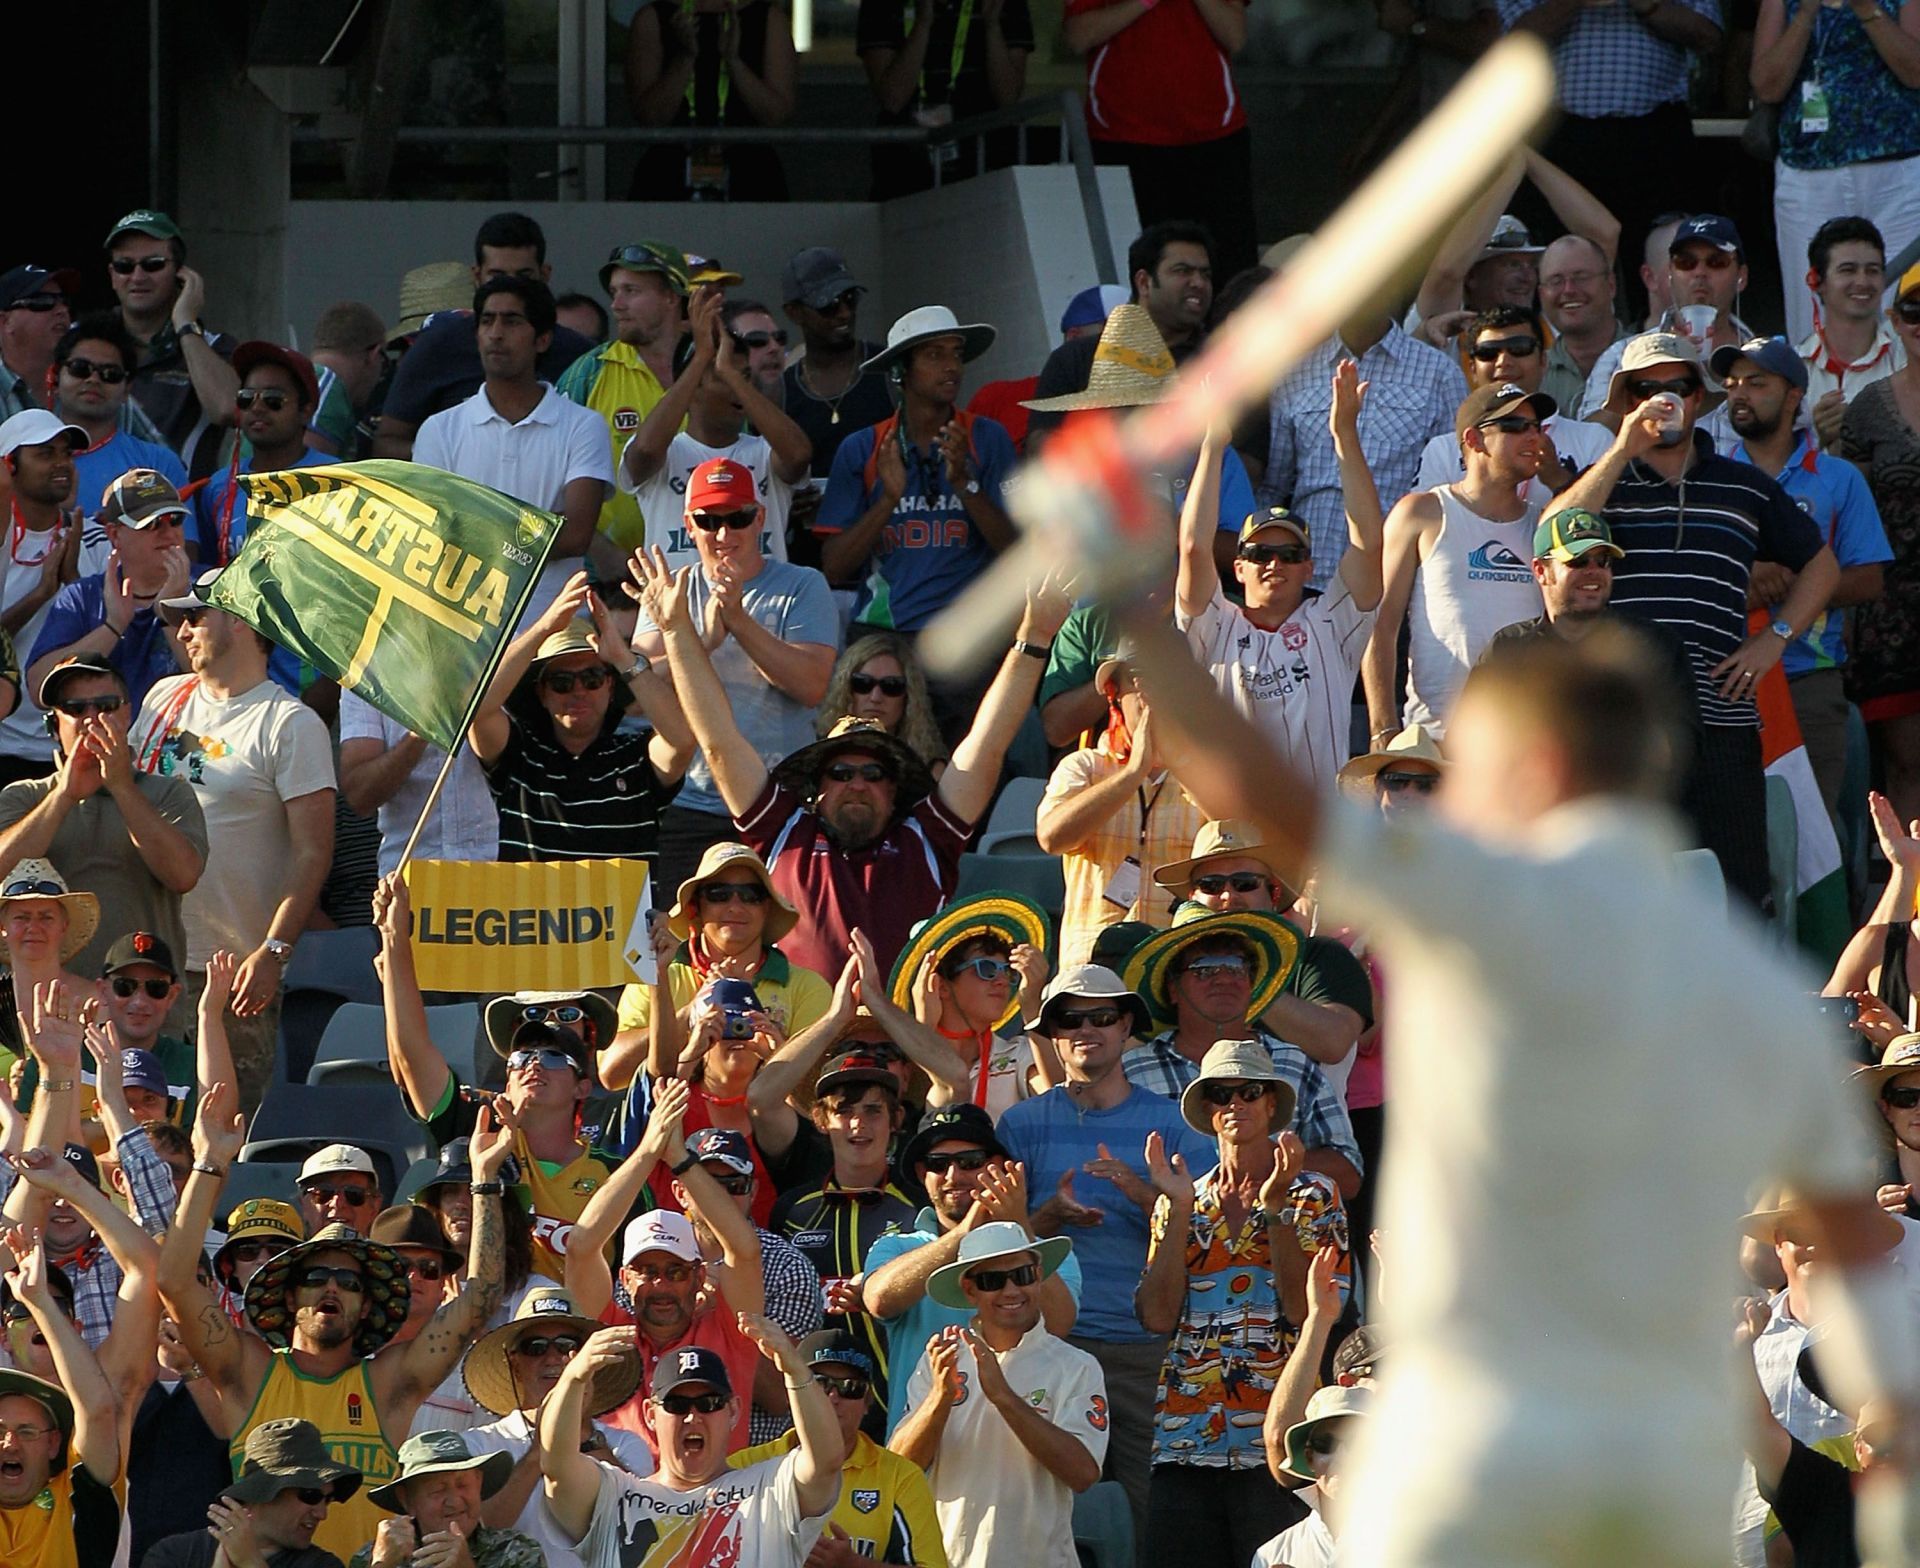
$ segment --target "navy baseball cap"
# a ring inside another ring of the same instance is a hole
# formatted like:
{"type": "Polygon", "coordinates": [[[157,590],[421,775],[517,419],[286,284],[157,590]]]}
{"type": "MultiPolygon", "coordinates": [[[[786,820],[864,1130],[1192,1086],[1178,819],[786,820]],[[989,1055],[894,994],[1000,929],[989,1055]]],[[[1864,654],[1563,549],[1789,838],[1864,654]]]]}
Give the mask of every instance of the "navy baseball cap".
{"type": "Polygon", "coordinates": [[[685,1139],[688,1154],[703,1163],[711,1161],[723,1164],[736,1173],[751,1176],[754,1172],[751,1147],[745,1135],[735,1130],[712,1127],[696,1131],[685,1139]]]}
{"type": "Polygon", "coordinates": [[[22,264],[0,275],[0,311],[17,307],[23,300],[42,293],[51,293],[71,300],[81,286],[80,274],[70,269],[51,269],[35,264],[22,264]]]}
{"type": "Polygon", "coordinates": [[[698,1346],[675,1349],[664,1353],[656,1364],[649,1385],[650,1396],[657,1400],[688,1383],[704,1383],[729,1396],[734,1393],[725,1363],[717,1353],[698,1346]]]}
{"type": "Polygon", "coordinates": [[[83,1178],[96,1188],[102,1186],[98,1163],[92,1152],[83,1145],[71,1142],[64,1145],[61,1157],[75,1168],[83,1178]]]}
{"type": "Polygon", "coordinates": [[[1708,365],[1716,380],[1724,381],[1735,363],[1741,359],[1750,360],[1763,372],[1781,377],[1804,393],[1809,387],[1809,378],[1806,363],[1784,337],[1775,336],[1767,338],[1754,338],[1738,345],[1725,345],[1713,351],[1708,365]]]}
{"type": "Polygon", "coordinates": [[[1744,263],[1744,247],[1737,229],[1731,219],[1717,214],[1703,213],[1684,220],[1676,229],[1669,245],[1669,255],[1677,253],[1689,243],[1704,242],[1724,252],[1733,254],[1744,263]]]}

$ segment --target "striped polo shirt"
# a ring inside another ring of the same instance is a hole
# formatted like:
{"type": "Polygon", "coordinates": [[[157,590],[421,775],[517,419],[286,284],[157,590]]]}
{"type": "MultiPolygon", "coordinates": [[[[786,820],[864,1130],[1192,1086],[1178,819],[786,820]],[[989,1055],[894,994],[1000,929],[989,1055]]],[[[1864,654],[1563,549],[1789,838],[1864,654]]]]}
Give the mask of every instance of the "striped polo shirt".
{"type": "Polygon", "coordinates": [[[1615,542],[1627,553],[1615,566],[1611,608],[1633,618],[1666,626],[1683,640],[1692,669],[1701,722],[1708,726],[1757,727],[1760,715],[1751,697],[1731,702],[1721,697],[1711,669],[1736,650],[1747,636],[1747,586],[1755,559],[1776,562],[1798,573],[1824,545],[1818,530],[1774,479],[1752,466],[1714,453],[1710,439],[1695,431],[1696,459],[1678,482],[1671,482],[1640,460],[1632,462],[1614,488],[1604,512],[1615,542]]]}
{"type": "Polygon", "coordinates": [[[623,733],[616,729],[621,714],[612,711],[602,735],[577,756],[557,745],[550,724],[527,722],[509,709],[510,735],[506,745],[485,773],[499,812],[499,860],[528,861],[653,857],[657,849],[661,813],[678,791],[678,782],[664,783],[656,773],[646,752],[651,733],[623,733]]]}

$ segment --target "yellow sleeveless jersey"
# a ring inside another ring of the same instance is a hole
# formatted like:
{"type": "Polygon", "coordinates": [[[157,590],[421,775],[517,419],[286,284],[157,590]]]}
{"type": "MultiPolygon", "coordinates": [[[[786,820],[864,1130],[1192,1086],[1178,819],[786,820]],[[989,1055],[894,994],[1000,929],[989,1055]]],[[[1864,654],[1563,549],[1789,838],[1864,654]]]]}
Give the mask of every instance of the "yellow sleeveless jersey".
{"type": "Polygon", "coordinates": [[[358,1361],[331,1378],[312,1377],[299,1371],[288,1350],[275,1350],[273,1364],[247,1417],[230,1442],[230,1459],[238,1475],[247,1434],[260,1423],[294,1417],[314,1423],[332,1457],[363,1472],[363,1484],[346,1503],[333,1503],[312,1542],[345,1561],[374,1538],[380,1520],[391,1516],[367,1498],[368,1491],[397,1474],[397,1454],[381,1425],[366,1361],[358,1361]]]}
{"type": "MultiPolygon", "coordinates": [[[[600,414],[608,424],[616,472],[628,442],[665,392],[662,384],[631,345],[616,340],[578,358],[562,376],[556,388],[562,395],[600,414]]],[[[603,504],[598,528],[625,552],[644,544],[644,522],[635,495],[615,490],[603,504]]]]}

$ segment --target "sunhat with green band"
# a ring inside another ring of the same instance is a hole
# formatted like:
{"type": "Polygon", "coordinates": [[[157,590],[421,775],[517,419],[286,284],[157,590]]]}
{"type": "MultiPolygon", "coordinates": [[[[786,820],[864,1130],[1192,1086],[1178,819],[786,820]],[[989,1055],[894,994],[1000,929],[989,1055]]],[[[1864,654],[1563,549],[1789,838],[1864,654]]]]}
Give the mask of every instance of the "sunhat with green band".
{"type": "Polygon", "coordinates": [[[1300,935],[1292,925],[1275,915],[1261,911],[1213,912],[1192,904],[1176,913],[1172,927],[1143,942],[1129,958],[1124,976],[1130,988],[1144,997],[1157,1022],[1170,1027],[1176,1020],[1171,995],[1172,970],[1180,955],[1193,945],[1220,937],[1234,937],[1246,945],[1253,955],[1252,990],[1246,1017],[1253,1019],[1263,1014],[1283,988],[1299,955],[1300,935]]]}
{"type": "MultiPolygon", "coordinates": [[[[895,1005],[911,1014],[913,986],[924,962],[931,956],[936,968],[955,947],[975,936],[995,936],[1014,946],[1025,944],[1044,950],[1050,937],[1050,923],[1046,914],[1032,900],[1013,892],[987,891],[951,904],[919,924],[897,958],[890,977],[889,994],[895,1005]]],[[[1019,1011],[1019,987],[1017,981],[1010,989],[1006,1013],[992,1026],[997,1029],[1019,1011]]]]}

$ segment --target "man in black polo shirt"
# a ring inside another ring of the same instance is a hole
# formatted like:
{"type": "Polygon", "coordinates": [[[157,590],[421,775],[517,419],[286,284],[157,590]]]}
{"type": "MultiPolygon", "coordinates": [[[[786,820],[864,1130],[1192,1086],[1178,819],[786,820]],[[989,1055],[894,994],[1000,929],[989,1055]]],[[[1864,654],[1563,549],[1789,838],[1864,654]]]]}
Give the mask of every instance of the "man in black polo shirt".
{"type": "Polygon", "coordinates": [[[1602,514],[1623,556],[1614,567],[1611,606],[1627,616],[1667,627],[1686,645],[1700,717],[1699,750],[1683,804],[1718,858],[1728,886],[1764,912],[1770,906],[1763,767],[1755,693],[1760,680],[1823,610],[1839,578],[1839,564],[1810,519],[1769,475],[1716,453],[1710,439],[1694,428],[1705,409],[1704,368],[1691,342],[1674,334],[1648,333],[1627,342],[1606,405],[1624,421],[1608,452],[1559,497],[1559,510],[1582,509],[1602,514]],[[1755,560],[1776,561],[1799,575],[1769,627],[1748,635],[1748,584],[1755,560]]]}
{"type": "Polygon", "coordinates": [[[487,776],[499,813],[499,859],[506,861],[653,857],[657,849],[660,813],[676,793],[693,751],[693,739],[672,686],[628,646],[579,571],[537,621],[510,643],[467,737],[487,776]],[[628,732],[619,727],[630,705],[653,725],[651,732],[628,732]]]}

